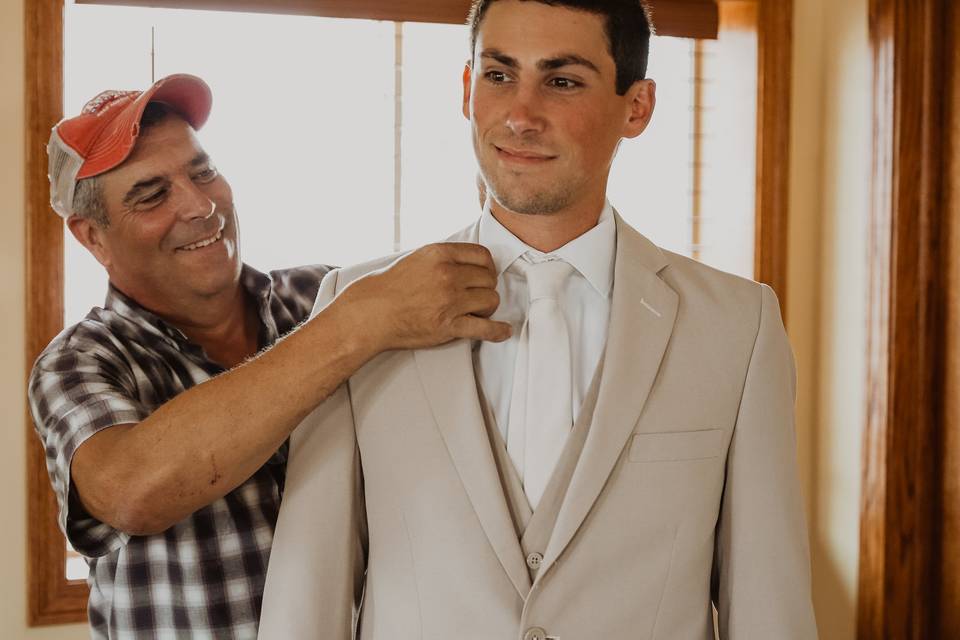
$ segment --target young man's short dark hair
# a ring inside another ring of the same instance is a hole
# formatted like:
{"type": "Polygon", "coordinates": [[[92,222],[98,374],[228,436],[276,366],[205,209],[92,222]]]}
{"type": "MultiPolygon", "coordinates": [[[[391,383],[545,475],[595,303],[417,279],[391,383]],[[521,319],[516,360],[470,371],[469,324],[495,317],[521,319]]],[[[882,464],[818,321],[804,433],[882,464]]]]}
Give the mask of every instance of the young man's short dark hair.
{"type": "MultiPolygon", "coordinates": [[[[623,96],[636,81],[645,79],[647,69],[651,31],[651,25],[646,5],[640,0],[521,0],[538,2],[552,6],[561,6],[593,13],[604,17],[609,49],[616,65],[616,92],[623,96]]],[[[474,0],[467,20],[471,30],[471,56],[474,52],[480,24],[487,10],[498,0],[474,0]]]]}

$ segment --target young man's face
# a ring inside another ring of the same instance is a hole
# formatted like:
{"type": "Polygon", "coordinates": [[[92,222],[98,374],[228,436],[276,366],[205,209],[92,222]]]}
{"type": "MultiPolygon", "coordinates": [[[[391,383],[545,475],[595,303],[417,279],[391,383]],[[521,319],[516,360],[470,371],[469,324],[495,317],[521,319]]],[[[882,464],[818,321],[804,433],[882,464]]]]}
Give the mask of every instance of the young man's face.
{"type": "Polygon", "coordinates": [[[71,228],[107,269],[114,284],[149,308],[162,313],[179,310],[200,299],[221,293],[237,284],[241,265],[238,247],[238,231],[231,190],[225,179],[220,176],[198,141],[192,128],[180,118],[168,117],[145,131],[139,138],[131,155],[122,165],[102,176],[101,182],[110,224],[105,228],[71,219],[71,228]]]}
{"type": "Polygon", "coordinates": [[[511,212],[525,214],[554,214],[603,204],[609,170],[620,138],[639,136],[648,122],[654,106],[655,86],[651,80],[636,82],[623,97],[616,94],[616,66],[609,49],[603,16],[533,1],[499,0],[490,6],[479,27],[472,65],[465,70],[463,112],[471,121],[475,151],[483,175],[496,202],[511,212]]]}

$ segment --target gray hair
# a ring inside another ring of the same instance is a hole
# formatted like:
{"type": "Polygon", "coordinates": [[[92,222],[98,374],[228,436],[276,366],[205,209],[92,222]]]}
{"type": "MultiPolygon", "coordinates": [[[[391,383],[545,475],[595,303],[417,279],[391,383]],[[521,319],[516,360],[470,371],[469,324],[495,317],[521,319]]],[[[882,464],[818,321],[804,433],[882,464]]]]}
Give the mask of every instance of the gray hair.
{"type": "Polygon", "coordinates": [[[99,176],[81,179],[76,183],[72,205],[75,215],[92,221],[102,228],[108,227],[110,223],[103,192],[102,184],[99,176]]]}

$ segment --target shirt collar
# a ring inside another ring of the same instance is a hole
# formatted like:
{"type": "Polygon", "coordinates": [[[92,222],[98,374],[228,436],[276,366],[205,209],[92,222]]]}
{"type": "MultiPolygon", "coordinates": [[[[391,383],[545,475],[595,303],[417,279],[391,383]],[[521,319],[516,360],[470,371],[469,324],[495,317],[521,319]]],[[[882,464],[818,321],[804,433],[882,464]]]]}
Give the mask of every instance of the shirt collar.
{"type": "MultiPolygon", "coordinates": [[[[113,311],[128,320],[159,334],[178,344],[189,343],[188,338],[178,329],[141,305],[109,282],[104,308],[113,311]]],[[[261,322],[270,329],[273,323],[269,303],[272,290],[272,281],[270,277],[245,264],[241,270],[240,283],[256,302],[261,322]]]]}
{"type": "Polygon", "coordinates": [[[616,248],[616,227],[611,204],[606,201],[596,226],[552,252],[545,254],[524,243],[492,216],[489,199],[480,218],[478,242],[490,251],[499,277],[520,257],[525,254],[537,261],[550,256],[564,260],[572,266],[604,297],[609,297],[613,285],[616,248]]]}

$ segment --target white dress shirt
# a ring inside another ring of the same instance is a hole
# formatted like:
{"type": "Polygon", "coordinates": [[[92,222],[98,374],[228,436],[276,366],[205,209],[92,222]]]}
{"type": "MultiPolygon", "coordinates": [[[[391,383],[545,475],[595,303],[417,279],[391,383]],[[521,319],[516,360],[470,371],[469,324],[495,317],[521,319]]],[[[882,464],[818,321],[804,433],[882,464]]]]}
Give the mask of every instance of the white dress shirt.
{"type": "Polygon", "coordinates": [[[491,319],[510,323],[514,330],[512,337],[503,343],[478,342],[474,352],[474,366],[478,382],[490,406],[500,432],[506,442],[508,438],[509,415],[518,340],[529,309],[527,281],[508,269],[518,258],[536,262],[550,259],[562,259],[576,269],[559,296],[559,303],[569,330],[572,376],[571,416],[576,420],[606,344],[610,311],[610,296],[613,286],[616,245],[616,228],[611,205],[607,202],[595,227],[555,251],[545,254],[528,246],[510,232],[491,214],[489,201],[482,214],[479,226],[479,243],[490,250],[498,275],[497,291],[500,296],[500,305],[491,319]]]}

